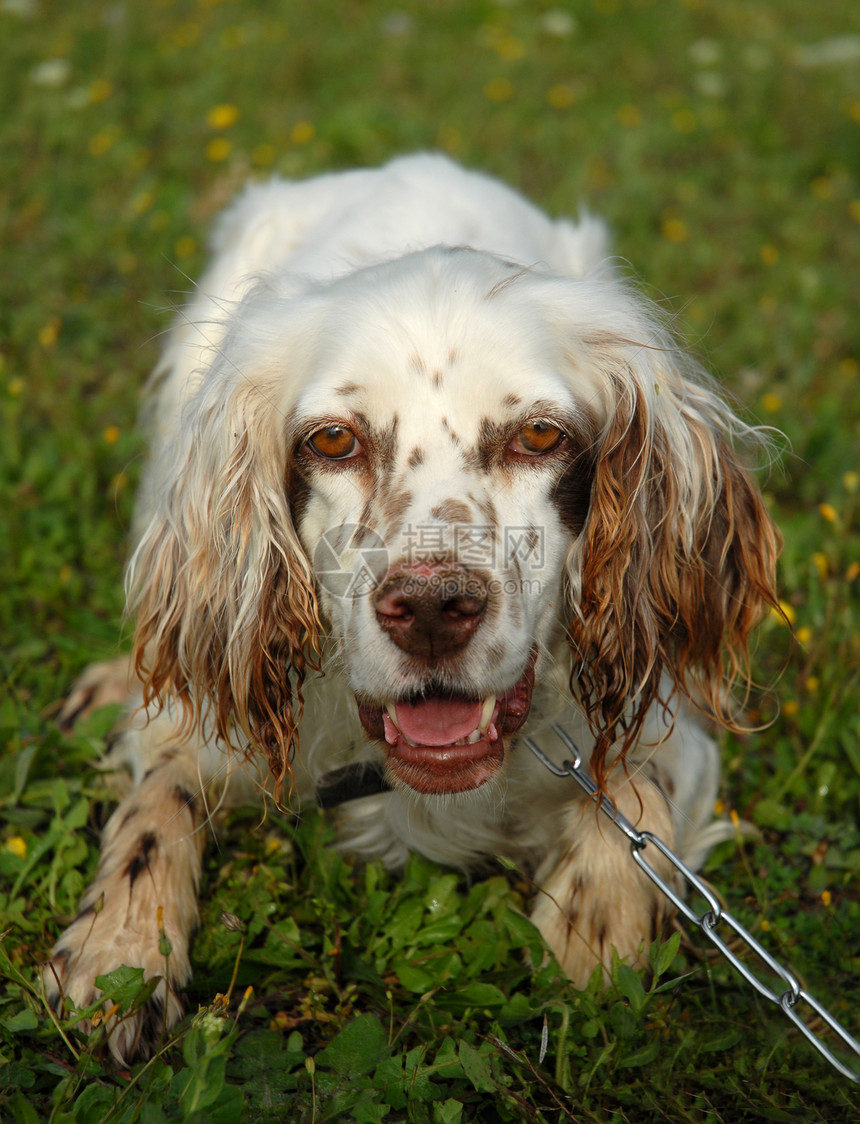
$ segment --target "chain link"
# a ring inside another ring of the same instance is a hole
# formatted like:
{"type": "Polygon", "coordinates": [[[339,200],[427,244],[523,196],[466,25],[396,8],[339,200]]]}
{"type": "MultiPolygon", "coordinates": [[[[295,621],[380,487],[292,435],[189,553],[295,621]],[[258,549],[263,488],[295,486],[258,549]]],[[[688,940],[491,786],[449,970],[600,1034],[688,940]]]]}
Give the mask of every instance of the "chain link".
{"type": "Polygon", "coordinates": [[[574,756],[560,767],[547,756],[531,737],[525,737],[525,743],[546,768],[558,777],[572,777],[629,840],[633,859],[637,864],[688,921],[697,926],[731,964],[760,994],[778,1007],[832,1066],[853,1082],[860,1084],[860,1074],[837,1058],[804,1019],[800,1010],[804,1005],[823,1021],[848,1049],[860,1058],[860,1045],[825,1007],[802,987],[794,973],[774,958],[761,944],[721,903],[710,887],[701,879],[657,836],[646,830],[638,830],[615,806],[609,797],[600,793],[595,782],[583,766],[581,752],[565,730],[554,724],[552,730],[574,756]],[[708,907],[698,913],[653,867],[646,856],[648,847],[658,851],[708,907]],[[779,979],[781,991],[760,980],[729,946],[718,930],[721,926],[727,929],[779,979]]]}

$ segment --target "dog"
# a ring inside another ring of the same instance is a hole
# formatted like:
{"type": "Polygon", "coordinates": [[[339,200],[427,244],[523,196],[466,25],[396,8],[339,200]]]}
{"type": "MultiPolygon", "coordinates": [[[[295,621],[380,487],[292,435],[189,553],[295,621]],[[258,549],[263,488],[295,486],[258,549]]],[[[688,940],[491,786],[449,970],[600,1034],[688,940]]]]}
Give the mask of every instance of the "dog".
{"type": "Polygon", "coordinates": [[[566,975],[580,987],[616,954],[639,966],[664,920],[665,902],[575,786],[550,774],[522,743],[526,732],[557,762],[569,755],[551,727],[560,726],[580,745],[602,792],[632,821],[657,833],[695,869],[707,853],[720,771],[710,726],[736,727],[749,684],[747,639],[764,612],[774,605],[779,538],[742,453],[761,436],[739,420],[695,362],[675,344],[655,306],[619,275],[601,219],[555,220],[497,181],[433,154],[416,154],[381,167],[249,186],[215,227],[210,268],[174,326],[149,386],[144,420],[152,440],[133,527],[126,593],[137,627],[132,656],[86,674],[67,702],[65,720],[108,699],[123,698],[129,711],[110,759],[131,769],[135,783],[106,826],[97,874],[43,971],[49,1000],[96,1001],[95,977],[125,963],[162,978],[148,1005],[113,1026],[109,1045],[118,1060],[147,1053],[158,1033],[181,1017],[204,845],[213,809],[272,798],[293,813],[316,796],[338,808],[340,844],[350,854],[398,868],[412,850],[453,868],[474,869],[501,855],[519,865],[537,885],[531,917],[566,975]],[[162,934],[171,945],[169,977],[165,969],[162,934]]]}

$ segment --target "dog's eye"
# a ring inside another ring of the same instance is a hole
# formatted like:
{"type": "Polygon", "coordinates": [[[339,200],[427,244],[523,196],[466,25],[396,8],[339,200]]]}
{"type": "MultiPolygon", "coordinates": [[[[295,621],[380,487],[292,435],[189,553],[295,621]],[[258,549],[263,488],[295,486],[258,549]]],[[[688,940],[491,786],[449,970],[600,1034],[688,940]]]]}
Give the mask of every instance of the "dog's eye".
{"type": "Polygon", "coordinates": [[[512,448],[518,453],[535,456],[549,452],[558,446],[564,436],[564,432],[557,426],[550,422],[538,420],[526,424],[519,432],[512,443],[512,448]]]}
{"type": "Polygon", "coordinates": [[[323,458],[331,460],[341,460],[357,455],[361,448],[355,434],[345,426],[339,425],[330,425],[316,432],[309,437],[308,443],[312,450],[323,458]]]}

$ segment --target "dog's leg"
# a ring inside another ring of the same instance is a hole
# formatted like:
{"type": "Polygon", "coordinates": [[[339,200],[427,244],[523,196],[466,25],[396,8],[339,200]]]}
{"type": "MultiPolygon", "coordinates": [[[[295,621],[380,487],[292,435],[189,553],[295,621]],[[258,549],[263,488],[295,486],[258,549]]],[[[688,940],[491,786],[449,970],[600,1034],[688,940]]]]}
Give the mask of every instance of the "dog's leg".
{"type": "MultiPolygon", "coordinates": [[[[563,969],[577,987],[584,988],[598,963],[610,967],[613,948],[635,968],[647,965],[649,944],[659,933],[670,904],[634,862],[627,838],[590,802],[576,801],[565,808],[560,845],[535,875],[539,889],[531,917],[563,969]]],[[[651,781],[643,779],[621,785],[612,795],[618,809],[641,829],[648,828],[672,847],[675,835],[671,813],[664,797],[651,781]]],[[[666,861],[649,853],[649,860],[663,876],[669,878],[666,861]]]]}
{"type": "Polygon", "coordinates": [[[163,714],[142,730],[129,729],[123,736],[122,756],[133,757],[140,781],[114,812],[105,829],[97,876],[82,898],[79,915],[59,939],[42,973],[48,1000],[59,1010],[66,996],[78,1007],[90,1004],[100,995],[94,978],[123,965],[143,968],[147,978],[161,976],[161,981],[146,1007],[113,1023],[109,1039],[111,1052],[120,1061],[148,1052],[164,1026],[174,1025],[182,1012],[177,993],[191,976],[187,945],[197,918],[197,891],[207,824],[195,744],[180,740],[171,721],[163,714]]]}

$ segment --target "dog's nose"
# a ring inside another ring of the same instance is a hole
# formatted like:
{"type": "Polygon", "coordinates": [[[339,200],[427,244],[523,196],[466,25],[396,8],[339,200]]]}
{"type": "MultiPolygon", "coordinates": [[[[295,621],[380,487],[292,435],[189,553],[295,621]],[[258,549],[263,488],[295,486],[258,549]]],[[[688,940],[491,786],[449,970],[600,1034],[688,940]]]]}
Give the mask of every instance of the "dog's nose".
{"type": "Polygon", "coordinates": [[[397,646],[411,655],[434,658],[454,653],[466,646],[480,624],[488,604],[488,588],[484,579],[472,571],[423,567],[419,569],[403,569],[389,575],[376,594],[375,605],[378,624],[397,646]]]}

